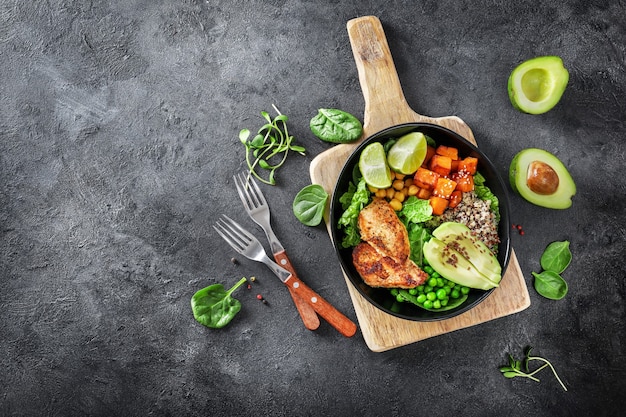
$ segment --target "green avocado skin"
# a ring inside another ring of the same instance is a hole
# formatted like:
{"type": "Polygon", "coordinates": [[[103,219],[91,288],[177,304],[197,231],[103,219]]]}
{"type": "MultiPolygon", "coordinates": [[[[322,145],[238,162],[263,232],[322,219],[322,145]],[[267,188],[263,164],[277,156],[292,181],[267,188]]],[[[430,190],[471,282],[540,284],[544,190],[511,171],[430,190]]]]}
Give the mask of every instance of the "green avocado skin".
{"type": "Polygon", "coordinates": [[[556,106],[560,100],[565,90],[569,80],[569,72],[563,65],[562,59],[557,56],[541,56],[524,61],[515,68],[510,75],[507,87],[509,98],[514,108],[519,111],[530,114],[542,114],[547,112],[556,106]],[[541,98],[530,98],[526,96],[524,86],[535,92],[542,91],[541,98]]]}
{"type": "Polygon", "coordinates": [[[566,209],[572,206],[572,198],[576,193],[576,186],[574,180],[565,166],[556,156],[544,150],[536,148],[529,148],[521,151],[516,154],[511,162],[509,170],[509,180],[512,190],[530,203],[546,208],[555,209],[566,209]],[[529,166],[534,161],[540,161],[549,165],[557,174],[559,178],[559,185],[555,193],[548,195],[543,195],[535,193],[526,185],[527,174],[529,166]]]}

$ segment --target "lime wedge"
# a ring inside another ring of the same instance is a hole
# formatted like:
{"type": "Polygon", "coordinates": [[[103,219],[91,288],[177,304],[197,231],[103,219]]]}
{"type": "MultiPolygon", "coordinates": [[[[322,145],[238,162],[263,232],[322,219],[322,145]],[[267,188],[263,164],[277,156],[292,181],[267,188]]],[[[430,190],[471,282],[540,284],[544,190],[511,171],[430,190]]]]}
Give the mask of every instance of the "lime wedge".
{"type": "Polygon", "coordinates": [[[388,165],[395,171],[407,175],[416,172],[423,162],[427,153],[427,143],[425,135],[420,132],[411,132],[401,137],[397,141],[389,150],[387,157],[388,165]]]}
{"type": "Polygon", "coordinates": [[[366,146],[361,153],[359,161],[359,168],[366,183],[371,186],[380,189],[391,187],[391,173],[387,161],[383,145],[379,142],[375,142],[366,146]]]}

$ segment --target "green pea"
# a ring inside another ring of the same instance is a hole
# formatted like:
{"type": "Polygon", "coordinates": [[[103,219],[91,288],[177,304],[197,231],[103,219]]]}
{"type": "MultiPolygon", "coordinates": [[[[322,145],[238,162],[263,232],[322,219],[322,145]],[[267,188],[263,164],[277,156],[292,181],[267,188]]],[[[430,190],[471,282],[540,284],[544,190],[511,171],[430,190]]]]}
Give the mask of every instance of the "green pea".
{"type": "Polygon", "coordinates": [[[455,289],[453,289],[450,295],[452,297],[450,298],[458,299],[460,296],[461,295],[459,290],[455,289]]]}
{"type": "Polygon", "coordinates": [[[447,305],[449,301],[449,300],[447,297],[446,299],[440,300],[441,306],[443,307],[447,306],[447,305]]]}
{"type": "Polygon", "coordinates": [[[433,308],[436,309],[440,309],[441,307],[441,301],[439,300],[435,300],[433,303],[433,308]]]}
{"type": "Polygon", "coordinates": [[[430,278],[428,282],[428,286],[432,287],[436,287],[438,282],[436,278],[430,278]]]}
{"type": "Polygon", "coordinates": [[[396,300],[399,302],[403,302],[405,301],[403,296],[401,294],[397,294],[396,296],[396,300]]]}
{"type": "Polygon", "coordinates": [[[396,296],[397,296],[399,292],[398,289],[394,288],[390,290],[391,295],[395,297],[396,296]]]}
{"type": "Polygon", "coordinates": [[[448,287],[453,288],[456,284],[452,281],[448,280],[447,285],[448,287]]]}
{"type": "Polygon", "coordinates": [[[424,293],[427,293],[432,291],[433,287],[432,287],[429,285],[428,285],[424,287],[424,293]]]}
{"type": "Polygon", "coordinates": [[[422,269],[429,275],[432,275],[434,271],[434,270],[431,266],[427,265],[422,269]]]}
{"type": "Polygon", "coordinates": [[[446,298],[447,296],[446,291],[443,289],[439,289],[438,291],[437,289],[436,295],[437,299],[441,300],[446,298]]]}
{"type": "Polygon", "coordinates": [[[437,298],[436,293],[432,291],[426,294],[428,300],[433,301],[437,298]]]}
{"type": "Polygon", "coordinates": [[[417,300],[418,303],[422,304],[427,300],[427,296],[426,295],[422,293],[423,294],[418,295],[417,300]]]}
{"type": "Polygon", "coordinates": [[[424,291],[424,285],[421,285],[417,287],[417,291],[420,293],[423,293],[424,291]]]}
{"type": "Polygon", "coordinates": [[[423,305],[424,305],[424,307],[428,309],[433,307],[433,305],[432,301],[428,300],[426,300],[423,305]]]}
{"type": "Polygon", "coordinates": [[[416,288],[412,288],[408,290],[409,294],[413,295],[417,295],[418,292],[416,288]]]}
{"type": "Polygon", "coordinates": [[[437,285],[438,287],[442,287],[444,286],[444,282],[442,278],[437,278],[437,285]]]}
{"type": "Polygon", "coordinates": [[[466,295],[467,294],[469,293],[470,289],[467,287],[462,287],[461,289],[461,293],[466,295]]]}
{"type": "Polygon", "coordinates": [[[446,295],[449,295],[450,294],[452,290],[449,286],[445,286],[443,289],[446,293],[446,295]]]}
{"type": "Polygon", "coordinates": [[[441,277],[441,275],[436,271],[434,271],[431,275],[432,277],[437,278],[441,277]]]}

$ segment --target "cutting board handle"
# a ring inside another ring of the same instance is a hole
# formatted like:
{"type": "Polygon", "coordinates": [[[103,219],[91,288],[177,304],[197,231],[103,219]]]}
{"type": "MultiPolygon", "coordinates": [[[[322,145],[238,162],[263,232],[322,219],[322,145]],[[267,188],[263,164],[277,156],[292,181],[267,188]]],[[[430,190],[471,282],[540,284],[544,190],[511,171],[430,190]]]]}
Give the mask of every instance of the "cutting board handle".
{"type": "Polygon", "coordinates": [[[403,123],[423,121],[427,118],[416,113],[411,109],[406,101],[381,22],[376,16],[366,16],[353,19],[347,22],[347,29],[358,72],[359,79],[365,102],[363,133],[362,139],[388,127],[403,123]]]}

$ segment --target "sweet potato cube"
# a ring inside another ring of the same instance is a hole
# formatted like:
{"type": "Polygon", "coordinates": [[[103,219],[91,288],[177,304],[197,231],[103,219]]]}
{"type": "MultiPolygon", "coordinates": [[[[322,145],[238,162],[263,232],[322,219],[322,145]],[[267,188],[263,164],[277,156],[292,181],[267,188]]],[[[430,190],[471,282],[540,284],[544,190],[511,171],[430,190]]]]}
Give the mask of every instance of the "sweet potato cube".
{"type": "Polygon", "coordinates": [[[448,199],[457,186],[457,183],[453,180],[442,177],[440,177],[437,181],[436,185],[433,191],[433,195],[436,196],[448,199]]]}
{"type": "Polygon", "coordinates": [[[433,147],[429,145],[427,145],[427,152],[424,160],[422,164],[422,167],[427,168],[431,158],[436,153],[436,149],[433,147]]]}
{"type": "Polygon", "coordinates": [[[432,193],[432,191],[424,188],[418,188],[418,193],[417,191],[416,197],[420,199],[427,200],[431,197],[432,193]]]}
{"type": "Polygon", "coordinates": [[[440,175],[430,170],[420,167],[415,174],[413,182],[416,186],[429,190],[433,190],[440,175]]]}
{"type": "Polygon", "coordinates": [[[455,208],[461,202],[463,197],[463,193],[459,190],[454,190],[456,191],[453,191],[449,199],[449,203],[448,207],[451,208],[455,208]]]}
{"type": "Polygon", "coordinates": [[[457,172],[460,160],[454,160],[454,158],[451,162],[451,172],[457,172]]]}
{"type": "Polygon", "coordinates": [[[431,159],[429,165],[430,170],[435,172],[442,176],[448,176],[451,171],[451,157],[445,156],[435,154],[431,159]]]}
{"type": "Polygon", "coordinates": [[[431,205],[433,212],[434,215],[442,215],[447,207],[448,207],[449,202],[447,199],[435,196],[431,196],[429,199],[429,204],[431,205]]]}
{"type": "Polygon", "coordinates": [[[474,190],[474,179],[472,175],[459,171],[461,172],[455,173],[452,177],[455,182],[456,180],[456,190],[463,192],[468,192],[474,190]]]}
{"type": "Polygon", "coordinates": [[[436,149],[436,153],[437,155],[446,156],[450,158],[452,160],[457,160],[459,159],[458,150],[457,148],[445,146],[443,145],[439,145],[436,149]]]}
{"type": "Polygon", "coordinates": [[[474,157],[467,157],[459,161],[457,172],[463,172],[472,175],[473,175],[477,172],[478,159],[474,157]]]}

